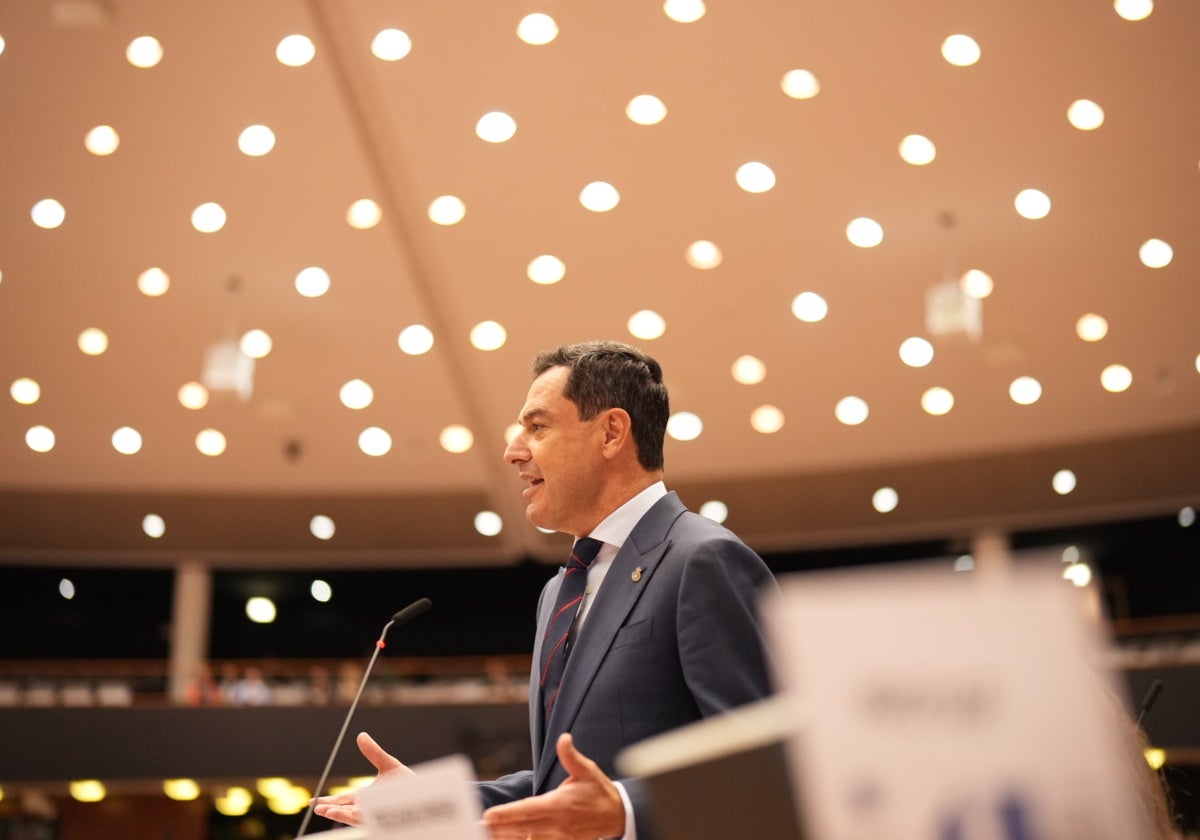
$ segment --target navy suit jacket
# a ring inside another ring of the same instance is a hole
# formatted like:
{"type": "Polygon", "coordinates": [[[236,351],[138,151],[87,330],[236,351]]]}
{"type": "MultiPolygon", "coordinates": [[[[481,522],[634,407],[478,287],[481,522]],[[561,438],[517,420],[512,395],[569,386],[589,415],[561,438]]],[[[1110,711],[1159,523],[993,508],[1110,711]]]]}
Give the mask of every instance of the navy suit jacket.
{"type": "MultiPolygon", "coordinates": [[[[615,557],[592,604],[566,666],[562,686],[549,720],[544,722],[537,669],[542,637],[562,579],[562,571],[544,587],[539,602],[529,702],[533,768],[478,785],[484,807],[547,792],[567,778],[555,752],[560,733],[571,732],[578,750],[593,759],[610,778],[617,778],[613,759],[629,744],[769,696],[770,690],[765,644],[758,617],[758,602],[763,589],[776,584],[760,557],[723,526],[687,510],[675,494],[669,492],[643,516],[615,557]]],[[[622,780],[633,804],[639,840],[650,840],[654,834],[650,806],[636,780],[622,780]]]]}

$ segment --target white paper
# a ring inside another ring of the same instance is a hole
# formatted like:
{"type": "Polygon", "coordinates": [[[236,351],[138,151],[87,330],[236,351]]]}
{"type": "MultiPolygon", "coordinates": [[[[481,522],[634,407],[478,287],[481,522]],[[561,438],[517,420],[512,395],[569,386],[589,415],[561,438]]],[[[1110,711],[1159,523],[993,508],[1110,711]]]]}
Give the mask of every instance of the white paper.
{"type": "Polygon", "coordinates": [[[392,776],[378,780],[359,793],[358,801],[363,813],[363,824],[370,840],[487,840],[481,823],[482,811],[478,796],[473,787],[474,775],[470,761],[463,755],[453,755],[412,767],[416,776],[392,776]]]}
{"type": "Polygon", "coordinates": [[[798,808],[812,835],[827,840],[898,838],[1029,840],[1076,838],[1124,840],[1139,836],[1140,810],[1135,798],[1134,763],[1142,759],[1123,742],[1120,700],[1099,668],[1097,628],[1085,618],[1077,591],[1059,579],[1020,575],[996,584],[949,573],[944,566],[937,569],[872,570],[792,576],[782,581],[782,596],[765,604],[765,617],[781,685],[805,711],[805,727],[789,747],[798,808]]]}

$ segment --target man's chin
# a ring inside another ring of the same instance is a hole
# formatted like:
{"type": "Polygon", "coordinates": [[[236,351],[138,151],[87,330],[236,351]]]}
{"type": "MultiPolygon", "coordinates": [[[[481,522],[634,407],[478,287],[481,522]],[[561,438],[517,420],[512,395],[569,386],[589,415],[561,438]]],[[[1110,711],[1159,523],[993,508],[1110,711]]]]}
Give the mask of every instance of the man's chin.
{"type": "Polygon", "coordinates": [[[534,505],[531,504],[527,506],[525,514],[528,521],[537,528],[547,531],[558,532],[559,528],[549,522],[542,511],[536,510],[534,505]]]}

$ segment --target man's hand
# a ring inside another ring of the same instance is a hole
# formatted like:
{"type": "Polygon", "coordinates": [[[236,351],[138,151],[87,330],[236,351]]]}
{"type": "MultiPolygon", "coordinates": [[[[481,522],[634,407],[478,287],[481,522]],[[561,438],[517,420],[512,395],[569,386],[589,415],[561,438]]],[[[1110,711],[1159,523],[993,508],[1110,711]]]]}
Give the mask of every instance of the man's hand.
{"type": "Polygon", "coordinates": [[[620,837],[625,834],[625,812],[620,794],[613,783],[594,762],[576,749],[570,734],[564,733],[558,739],[556,747],[560,762],[569,776],[555,791],[490,808],[482,816],[493,840],[586,840],[620,837]]]}
{"type": "MultiPolygon", "coordinates": [[[[323,796],[318,798],[313,813],[324,818],[349,825],[359,825],[362,819],[357,804],[357,790],[333,796],[323,796]]],[[[357,735],[356,742],[359,750],[378,771],[376,779],[394,775],[415,775],[412,770],[382,749],[365,731],[357,735]]]]}

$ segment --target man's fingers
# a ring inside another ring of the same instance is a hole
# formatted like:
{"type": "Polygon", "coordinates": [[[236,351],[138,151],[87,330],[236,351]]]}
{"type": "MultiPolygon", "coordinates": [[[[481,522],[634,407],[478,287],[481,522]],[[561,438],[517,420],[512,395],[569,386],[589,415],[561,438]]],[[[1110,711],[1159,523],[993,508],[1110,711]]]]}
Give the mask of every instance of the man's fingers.
{"type": "Polygon", "coordinates": [[[569,733],[564,733],[559,736],[556,746],[557,753],[561,764],[571,778],[594,776],[598,774],[603,775],[595,762],[579,751],[573,744],[573,736],[569,733]]]}
{"type": "Polygon", "coordinates": [[[513,802],[497,805],[487,809],[483,815],[485,822],[490,825],[498,826],[516,823],[527,823],[535,821],[546,814],[547,807],[544,803],[544,797],[536,796],[513,802]]]}
{"type": "Polygon", "coordinates": [[[318,797],[316,801],[318,806],[338,806],[351,805],[355,803],[355,797],[354,792],[348,792],[335,795],[327,795],[318,797]]]}
{"type": "Polygon", "coordinates": [[[388,753],[366,732],[360,732],[355,740],[363,756],[381,773],[404,766],[398,759],[388,753]]]}
{"type": "Polygon", "coordinates": [[[360,818],[357,809],[352,807],[346,807],[334,805],[319,805],[314,809],[314,813],[318,816],[347,825],[360,825],[360,818]]]}

